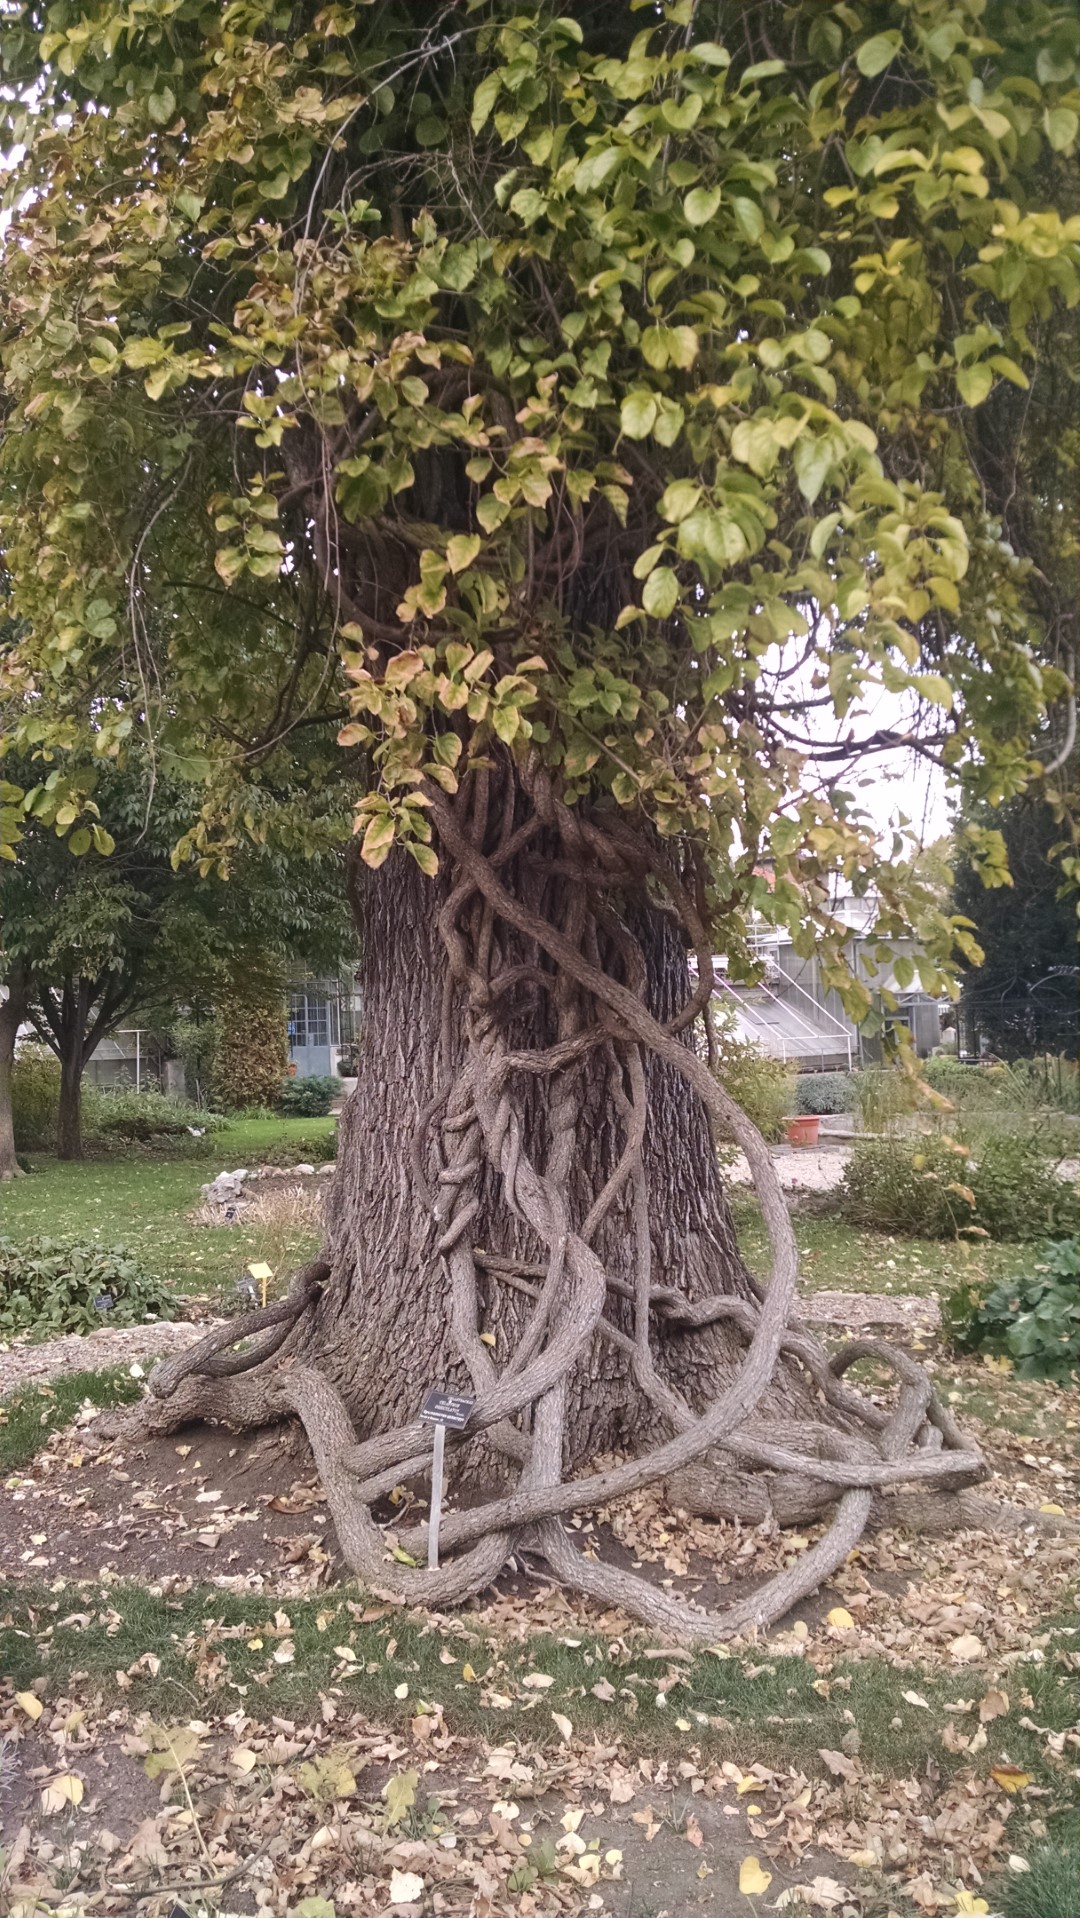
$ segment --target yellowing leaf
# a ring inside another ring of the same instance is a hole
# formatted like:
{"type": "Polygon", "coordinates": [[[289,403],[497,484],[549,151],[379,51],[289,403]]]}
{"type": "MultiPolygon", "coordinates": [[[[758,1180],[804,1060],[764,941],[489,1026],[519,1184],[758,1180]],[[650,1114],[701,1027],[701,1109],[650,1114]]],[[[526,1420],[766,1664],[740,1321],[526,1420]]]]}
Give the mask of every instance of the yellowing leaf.
{"type": "Polygon", "coordinates": [[[741,1863],[739,1873],[739,1891],[744,1895],[750,1897],[763,1894],[772,1882],[772,1873],[763,1869],[756,1855],[748,1855],[741,1863]]]}
{"type": "Polygon", "coordinates": [[[247,1270],[251,1277],[259,1282],[270,1281],[274,1276],[272,1268],[264,1262],[248,1264],[247,1270]]]}
{"type": "Polygon", "coordinates": [[[855,1625],[855,1620],[849,1611],[843,1607],[834,1607],[828,1612],[826,1622],[831,1626],[837,1629],[853,1629],[855,1625]]]}
{"type": "Polygon", "coordinates": [[[446,550],[447,561],[452,572],[456,574],[469,566],[480,551],[481,543],[479,536],[463,534],[453,536],[449,541],[446,550]]]}
{"type": "Polygon", "coordinates": [[[75,1808],[82,1802],[84,1791],[83,1781],[76,1774],[59,1774],[43,1790],[41,1794],[42,1809],[47,1816],[61,1811],[68,1806],[75,1808]]]}
{"type": "Polygon", "coordinates": [[[392,1775],[382,1790],[387,1807],[383,1825],[388,1830],[401,1821],[405,1814],[414,1805],[419,1775],[417,1771],[411,1769],[392,1775]]]}
{"type": "Polygon", "coordinates": [[[995,1783],[1009,1795],[1014,1795],[1024,1790],[1031,1782],[1030,1775],[1014,1765],[1003,1764],[992,1768],[991,1776],[995,1783]]]}
{"type": "Polygon", "coordinates": [[[464,1681],[470,1683],[476,1682],[477,1675],[471,1663],[466,1662],[462,1668],[462,1676],[464,1681]]]}
{"type": "Polygon", "coordinates": [[[957,1896],[955,1906],[956,1913],[966,1914],[985,1914],[989,1913],[990,1908],[986,1900],[976,1897],[970,1892],[963,1890],[957,1896]]]}
{"type": "Polygon", "coordinates": [[[1065,1516],[1064,1508],[1058,1504],[1053,1502],[1048,1502],[1040,1505],[1039,1511],[1044,1514],[1065,1516]]]}
{"type": "Polygon", "coordinates": [[[44,1708],[40,1700],[31,1692],[20,1692],[15,1694],[15,1700],[27,1717],[35,1721],[42,1715],[44,1708]]]}

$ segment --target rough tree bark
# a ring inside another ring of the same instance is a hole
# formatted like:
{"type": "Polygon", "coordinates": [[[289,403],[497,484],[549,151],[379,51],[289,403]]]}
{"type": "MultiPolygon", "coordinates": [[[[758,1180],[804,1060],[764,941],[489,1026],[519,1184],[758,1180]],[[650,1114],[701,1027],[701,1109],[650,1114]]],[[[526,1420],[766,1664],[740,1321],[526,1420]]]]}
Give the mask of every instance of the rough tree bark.
{"type": "Polygon", "coordinates": [[[298,1413],[311,1443],[346,1559],[375,1589],[418,1602],[452,1603],[490,1583],[516,1545],[538,1552],[565,1583],[635,1611],[655,1627],[702,1640],[769,1622],[843,1562],[885,1493],[905,1484],[950,1494],[986,1473],[919,1365],[879,1340],[857,1341],[831,1357],[796,1318],[797,1249],[786,1205],[765,1143],[695,1051],[691,1036],[713,989],[711,949],[696,896],[693,856],[681,873],[649,832],[605,811],[564,807],[538,760],[470,772],[455,800],[425,788],[444,863],[437,886],[422,880],[402,853],[376,875],[357,874],[356,900],[363,941],[364,1037],[359,1083],[345,1119],[324,1257],[298,1276],[289,1299],[230,1324],[155,1371],[148,1420],[161,1431],[201,1414],[250,1425],[298,1413]],[[559,1520],[662,1479],[676,1497],[689,1467],[712,1476],[717,1513],[803,1522],[831,1511],[824,1535],[752,1597],[711,1615],[578,1552],[559,1520]],[[430,1473],[430,1430],[416,1416],[425,1388],[444,1381],[465,1386],[478,1401],[454,1474],[480,1492],[443,1524],[444,1565],[423,1571],[425,1526],[403,1536],[419,1568],[394,1563],[371,1509],[381,1492],[430,1473]],[[710,1144],[709,1117],[730,1127],[750,1162],[774,1256],[764,1290],[742,1268],[710,1144]],[[890,1366],[899,1387],[891,1410],[861,1396],[844,1376],[861,1357],[890,1366]],[[683,937],[694,945],[696,981],[690,977],[683,937]]]}
{"type": "Polygon", "coordinates": [[[14,972],[9,979],[7,997],[0,1006],[0,1181],[7,1181],[21,1175],[15,1148],[13,1106],[13,1069],[16,1039],[19,1027],[26,1016],[28,997],[27,985],[22,973],[14,972]]]}

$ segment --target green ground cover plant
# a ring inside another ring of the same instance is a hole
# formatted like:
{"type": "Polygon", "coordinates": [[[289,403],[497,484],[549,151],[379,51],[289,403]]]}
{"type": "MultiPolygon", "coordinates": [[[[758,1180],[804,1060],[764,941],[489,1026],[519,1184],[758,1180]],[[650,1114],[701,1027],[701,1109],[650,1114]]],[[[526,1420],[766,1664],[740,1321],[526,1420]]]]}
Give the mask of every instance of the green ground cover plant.
{"type": "Polygon", "coordinates": [[[1080,1243],[1074,1238],[1046,1242],[1038,1248],[1031,1266],[1011,1279],[1002,1280],[989,1289],[974,1283],[959,1286],[945,1302],[943,1315],[954,1344],[961,1350],[1008,1354],[1021,1377],[1046,1377],[1066,1382],[1080,1371],[1080,1243]]]}
{"type": "Polygon", "coordinates": [[[0,1237],[0,1334],[26,1336],[36,1342],[68,1334],[90,1332],[106,1324],[128,1326],[174,1316],[176,1300],[159,1279],[144,1272],[126,1247],[32,1236],[20,1241],[0,1237]]]}

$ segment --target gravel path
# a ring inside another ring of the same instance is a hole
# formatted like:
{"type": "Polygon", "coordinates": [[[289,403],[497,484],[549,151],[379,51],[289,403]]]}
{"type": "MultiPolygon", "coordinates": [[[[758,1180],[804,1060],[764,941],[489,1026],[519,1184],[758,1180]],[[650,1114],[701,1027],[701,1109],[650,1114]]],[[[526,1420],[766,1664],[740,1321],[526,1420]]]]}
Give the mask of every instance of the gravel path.
{"type": "Polygon", "coordinates": [[[0,1345],[0,1399],[26,1385],[81,1371],[96,1371],[146,1358],[156,1358],[188,1346],[210,1329],[207,1321],[195,1322],[159,1322],[124,1328],[104,1328],[85,1335],[72,1334],[34,1345],[14,1344],[0,1345]]]}
{"type": "MultiPolygon", "coordinates": [[[[849,1154],[847,1146],[838,1146],[821,1148],[777,1146],[771,1149],[771,1155],[781,1184],[785,1190],[828,1191],[837,1186],[842,1178],[849,1154]]],[[[748,1161],[740,1153],[728,1168],[727,1177],[734,1183],[747,1186],[753,1183],[748,1161]]]]}

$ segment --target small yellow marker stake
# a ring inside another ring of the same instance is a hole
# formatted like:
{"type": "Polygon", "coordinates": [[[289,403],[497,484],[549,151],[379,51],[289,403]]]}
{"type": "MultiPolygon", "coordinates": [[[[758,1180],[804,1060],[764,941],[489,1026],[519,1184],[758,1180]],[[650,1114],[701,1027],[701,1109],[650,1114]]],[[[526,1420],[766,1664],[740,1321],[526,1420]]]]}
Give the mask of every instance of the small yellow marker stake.
{"type": "Polygon", "coordinates": [[[260,1283],[261,1289],[261,1302],[264,1309],[267,1303],[267,1284],[273,1276],[273,1270],[267,1263],[250,1263],[247,1269],[252,1278],[260,1283]]]}

